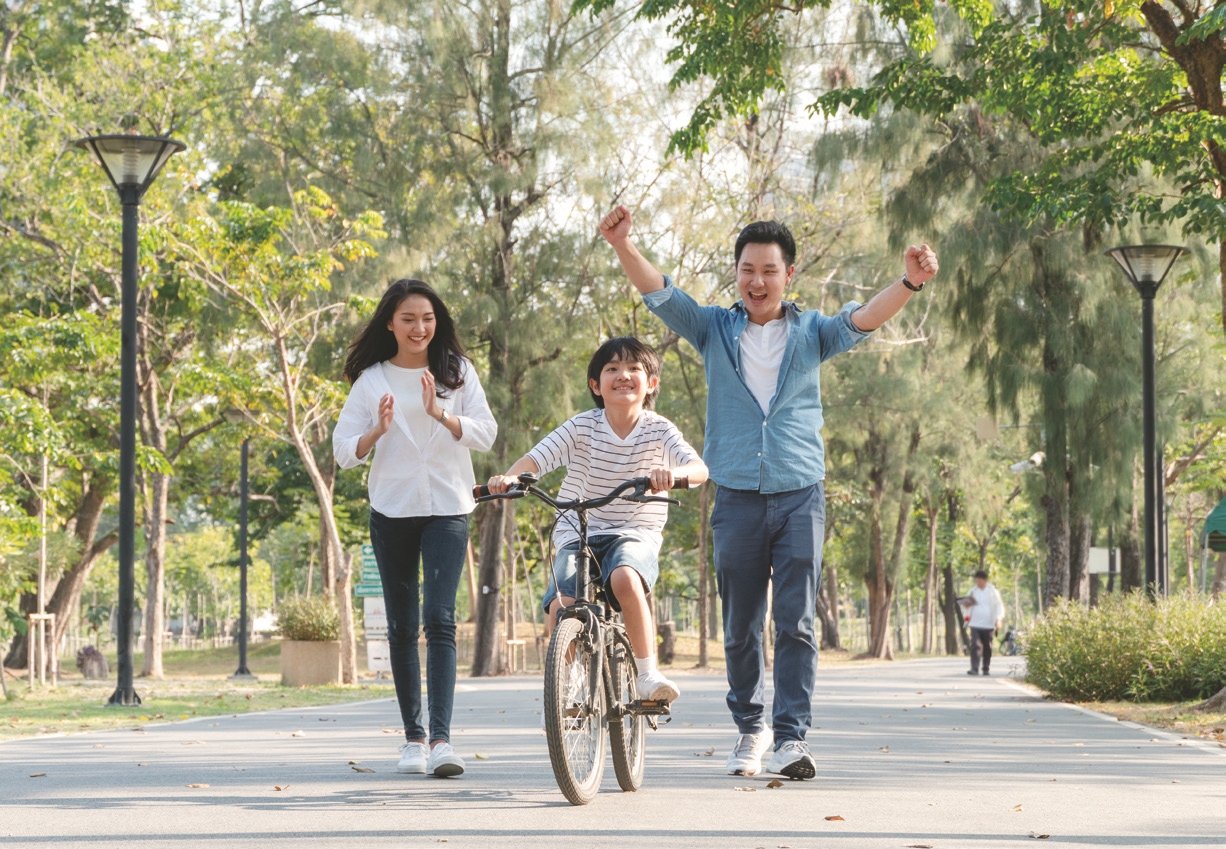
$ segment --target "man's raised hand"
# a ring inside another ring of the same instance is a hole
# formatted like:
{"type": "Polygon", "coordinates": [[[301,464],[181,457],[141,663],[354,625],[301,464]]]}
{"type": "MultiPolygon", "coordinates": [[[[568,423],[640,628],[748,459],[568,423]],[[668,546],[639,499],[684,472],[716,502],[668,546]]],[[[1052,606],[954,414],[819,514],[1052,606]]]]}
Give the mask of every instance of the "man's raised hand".
{"type": "Polygon", "coordinates": [[[631,212],[624,205],[619,205],[607,214],[600,222],[600,229],[601,233],[610,245],[615,246],[624,241],[630,235],[632,224],[631,212]]]}
{"type": "Polygon", "coordinates": [[[918,247],[913,245],[907,248],[905,255],[905,266],[907,279],[916,286],[923,284],[934,277],[940,268],[935,252],[926,244],[922,244],[918,247]]]}

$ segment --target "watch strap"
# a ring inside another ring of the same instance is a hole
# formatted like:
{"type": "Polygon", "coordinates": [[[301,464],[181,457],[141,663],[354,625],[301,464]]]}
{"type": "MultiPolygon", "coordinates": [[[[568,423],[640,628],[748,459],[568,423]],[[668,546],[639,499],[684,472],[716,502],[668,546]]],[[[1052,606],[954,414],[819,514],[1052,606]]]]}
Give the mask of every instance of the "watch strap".
{"type": "Polygon", "coordinates": [[[910,282],[905,273],[901,276],[901,281],[906,288],[913,292],[919,292],[923,290],[925,284],[921,283],[918,287],[910,282]]]}

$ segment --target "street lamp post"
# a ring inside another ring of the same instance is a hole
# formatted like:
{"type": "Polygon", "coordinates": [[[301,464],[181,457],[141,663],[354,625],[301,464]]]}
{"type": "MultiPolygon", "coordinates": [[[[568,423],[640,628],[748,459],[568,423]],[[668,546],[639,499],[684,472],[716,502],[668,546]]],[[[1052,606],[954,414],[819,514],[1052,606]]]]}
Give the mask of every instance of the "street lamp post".
{"type": "Polygon", "coordinates": [[[185,149],[185,144],[169,138],[128,135],[100,135],[77,139],[73,145],[93,154],[118,193],[122,209],[121,357],[119,516],[119,583],[117,688],[108,701],[108,705],[121,706],[139,705],[141,701],[133,686],[133,653],[135,512],[137,291],[139,254],[138,231],[138,210],[143,195],[172,155],[185,149]]]}
{"type": "Polygon", "coordinates": [[[1154,315],[1154,299],[1160,286],[1177,259],[1189,253],[1188,249],[1180,246],[1154,245],[1116,247],[1104,252],[1117,262],[1142,299],[1143,443],[1145,485],[1144,498],[1145,513],[1144,551],[1146,593],[1153,597],[1161,590],[1157,554],[1161,529],[1158,525],[1160,504],[1164,487],[1156,449],[1156,425],[1154,315]]]}
{"type": "MultiPolygon", "coordinates": [[[[248,576],[249,554],[248,526],[249,486],[248,470],[249,438],[244,438],[241,444],[240,479],[239,541],[240,549],[240,620],[238,632],[239,660],[238,667],[230,680],[241,681],[253,681],[257,678],[248,669],[247,657],[249,625],[248,602],[248,576]]],[[[228,408],[221,413],[222,417],[231,424],[239,424],[247,420],[247,415],[242,409],[228,408]]]]}

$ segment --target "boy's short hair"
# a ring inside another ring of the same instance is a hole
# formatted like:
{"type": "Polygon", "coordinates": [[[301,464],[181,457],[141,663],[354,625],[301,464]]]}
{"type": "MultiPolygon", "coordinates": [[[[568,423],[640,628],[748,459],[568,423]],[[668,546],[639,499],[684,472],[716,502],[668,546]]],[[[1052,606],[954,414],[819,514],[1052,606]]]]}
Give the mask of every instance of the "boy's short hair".
{"type": "MultiPolygon", "coordinates": [[[[590,382],[594,381],[599,385],[601,372],[606,365],[615,359],[625,362],[636,362],[642,365],[648,377],[659,377],[662,369],[662,362],[658,353],[649,345],[631,336],[613,337],[601,345],[592,356],[588,368],[588,388],[597,407],[603,409],[605,405],[602,397],[592,390],[590,382]]],[[[649,392],[644,402],[644,409],[652,410],[659,390],[658,384],[656,389],[649,392]]]]}
{"type": "Polygon", "coordinates": [[[982,569],[978,569],[973,574],[973,578],[977,579],[981,579],[988,580],[988,573],[982,569]]]}
{"type": "Polygon", "coordinates": [[[748,244],[775,244],[780,247],[786,266],[791,267],[794,263],[796,255],[796,247],[794,238],[790,231],[784,224],[773,220],[753,222],[749,224],[740,231],[735,244],[735,262],[738,266],[744,247],[748,244]]]}

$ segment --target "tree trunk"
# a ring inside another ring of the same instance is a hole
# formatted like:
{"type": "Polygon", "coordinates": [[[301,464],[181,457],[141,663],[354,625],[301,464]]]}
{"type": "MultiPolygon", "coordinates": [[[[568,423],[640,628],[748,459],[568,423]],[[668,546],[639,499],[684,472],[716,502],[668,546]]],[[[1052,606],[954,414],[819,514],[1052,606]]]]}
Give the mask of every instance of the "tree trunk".
{"type": "MultiPolygon", "coordinates": [[[[159,472],[149,472],[150,485],[147,494],[145,539],[146,537],[146,583],[144,653],[141,676],[164,679],[162,634],[165,630],[164,620],[166,524],[170,476],[159,472]]],[[[164,450],[164,445],[157,450],[164,450]]]]}
{"type": "MultiPolygon", "coordinates": [[[[944,593],[942,601],[942,608],[945,621],[945,650],[948,655],[961,655],[961,646],[967,643],[964,621],[956,601],[957,593],[952,564],[947,560],[943,570],[944,593]]],[[[959,513],[957,495],[951,492],[947,496],[949,532],[956,530],[959,513]]]]}
{"type": "Polygon", "coordinates": [[[893,586],[887,575],[880,501],[874,498],[870,507],[870,555],[869,570],[866,575],[869,628],[867,655],[879,659],[893,659],[889,636],[890,604],[893,586]]]}
{"type": "Polygon", "coordinates": [[[840,625],[841,607],[837,568],[833,563],[824,567],[824,578],[826,602],[828,606],[832,628],[829,634],[824,634],[824,638],[828,639],[829,643],[828,648],[842,650],[840,625]]]}
{"type": "Polygon", "coordinates": [[[503,570],[503,540],[505,536],[506,510],[507,501],[495,500],[482,506],[483,516],[480,523],[480,536],[478,598],[476,612],[473,665],[471,674],[475,677],[501,675],[505,672],[504,658],[499,642],[500,631],[498,626],[499,604],[503,570]]]}
{"type": "Polygon", "coordinates": [[[1144,565],[1141,549],[1140,521],[1135,498],[1130,506],[1129,520],[1120,533],[1119,547],[1120,583],[1122,592],[1126,593],[1144,588],[1144,565]]]}
{"type": "Polygon", "coordinates": [[[928,565],[924,582],[921,615],[923,619],[921,653],[932,654],[935,649],[935,600],[938,576],[937,547],[939,527],[939,507],[934,504],[927,504],[925,510],[929,525],[928,542],[928,565]]]}
{"type": "Polygon", "coordinates": [[[1093,531],[1091,516],[1087,513],[1072,515],[1070,523],[1069,554],[1069,599],[1086,603],[1089,598],[1089,580],[1088,563],[1093,531]]]}
{"type": "Polygon", "coordinates": [[[1048,474],[1048,491],[1040,499],[1045,512],[1046,570],[1046,581],[1044,587],[1044,609],[1050,608],[1060,599],[1067,597],[1069,584],[1069,518],[1063,470],[1061,467],[1058,477],[1048,474]]]}
{"type": "Polygon", "coordinates": [[[710,481],[705,481],[700,488],[699,498],[700,520],[698,548],[699,633],[698,668],[705,668],[709,666],[709,650],[710,628],[708,612],[710,604],[709,555],[709,507],[710,481]]]}

